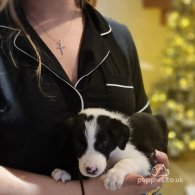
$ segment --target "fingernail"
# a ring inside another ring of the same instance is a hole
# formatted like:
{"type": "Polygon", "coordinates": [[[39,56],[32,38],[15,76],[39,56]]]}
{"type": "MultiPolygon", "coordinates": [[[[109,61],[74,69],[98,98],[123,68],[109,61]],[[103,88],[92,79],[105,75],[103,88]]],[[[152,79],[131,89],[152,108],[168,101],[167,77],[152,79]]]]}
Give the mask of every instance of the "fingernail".
{"type": "Polygon", "coordinates": [[[161,152],[159,150],[155,149],[155,153],[161,152]]]}

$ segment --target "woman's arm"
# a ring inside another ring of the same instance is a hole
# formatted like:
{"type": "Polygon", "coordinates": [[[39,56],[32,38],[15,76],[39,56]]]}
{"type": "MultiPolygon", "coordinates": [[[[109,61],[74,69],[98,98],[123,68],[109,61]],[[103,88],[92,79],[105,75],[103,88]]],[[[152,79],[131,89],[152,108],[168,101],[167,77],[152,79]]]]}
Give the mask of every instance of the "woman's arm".
{"type": "Polygon", "coordinates": [[[79,182],[75,181],[67,182],[67,184],[64,184],[60,182],[56,182],[51,178],[47,176],[41,175],[36,174],[24,171],[7,168],[1,166],[0,169],[0,195],[50,195],[54,195],[58,194],[59,195],[80,195],[81,193],[79,182]]]}
{"type": "MultiPolygon", "coordinates": [[[[70,181],[65,184],[60,182],[56,182],[51,178],[47,176],[40,175],[24,171],[7,168],[0,166],[0,195],[46,195],[44,194],[51,195],[82,195],[79,181],[70,181]]],[[[113,192],[105,189],[104,187],[102,178],[89,179],[84,181],[85,195],[127,195],[131,194],[135,195],[139,195],[149,191],[159,186],[161,184],[157,183],[147,184],[137,182],[140,176],[133,175],[127,177],[126,183],[121,189],[113,192]]]]}

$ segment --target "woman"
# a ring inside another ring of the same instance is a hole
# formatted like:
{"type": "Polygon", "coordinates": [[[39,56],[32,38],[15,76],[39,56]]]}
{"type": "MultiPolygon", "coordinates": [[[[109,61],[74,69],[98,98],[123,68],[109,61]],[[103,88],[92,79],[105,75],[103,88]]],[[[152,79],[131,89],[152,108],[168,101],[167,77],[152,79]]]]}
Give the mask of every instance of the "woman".
{"type": "MultiPolygon", "coordinates": [[[[104,17],[88,4],[81,0],[60,0],[56,1],[50,0],[1,0],[0,29],[0,39],[1,43],[0,58],[0,163],[0,195],[46,195],[54,194],[81,195],[81,189],[78,181],[71,181],[65,185],[61,183],[55,183],[49,176],[54,168],[66,166],[67,170],[72,168],[72,152],[68,142],[68,136],[63,140],[67,143],[66,164],[63,164],[56,137],[60,128],[60,123],[70,116],[74,115],[84,108],[89,107],[101,107],[111,110],[117,110],[130,115],[135,112],[151,112],[144,90],[135,47],[126,27],[110,20],[106,21],[104,17]],[[124,41],[124,48],[120,48],[118,40],[124,41]],[[113,35],[110,25],[117,30],[113,35]]],[[[138,175],[132,175],[127,177],[123,188],[113,193],[105,190],[101,178],[84,180],[85,195],[92,194],[118,194],[122,195],[131,194],[138,195],[161,186],[162,182],[145,183],[137,184],[138,175]]],[[[156,159],[159,163],[168,164],[167,156],[161,152],[157,152],[156,159]]]]}

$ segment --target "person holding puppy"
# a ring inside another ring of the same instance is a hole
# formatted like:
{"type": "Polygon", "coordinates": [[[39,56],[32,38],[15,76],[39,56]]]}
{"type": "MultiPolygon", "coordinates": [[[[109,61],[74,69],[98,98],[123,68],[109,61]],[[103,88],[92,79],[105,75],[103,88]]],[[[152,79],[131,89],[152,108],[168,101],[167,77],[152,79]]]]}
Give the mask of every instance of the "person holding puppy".
{"type": "MultiPolygon", "coordinates": [[[[68,182],[64,185],[61,181],[57,183],[49,177],[53,169],[62,166],[58,144],[56,139],[61,122],[85,108],[98,107],[121,112],[130,115],[137,112],[151,112],[149,104],[144,89],[137,55],[134,43],[130,34],[126,27],[110,19],[105,18],[84,0],[41,0],[37,1],[29,0],[2,0],[0,18],[0,40],[1,44],[0,53],[0,168],[0,195],[51,195],[56,194],[81,195],[81,188],[78,180],[68,182]]],[[[130,175],[126,177],[124,186],[119,190],[112,192],[105,189],[101,177],[92,179],[84,180],[85,195],[96,194],[118,194],[122,195],[131,194],[138,195],[158,188],[162,185],[162,181],[149,183],[139,182],[142,177],[138,175],[130,175]]],[[[168,165],[168,159],[165,153],[157,151],[155,158],[158,163],[168,165]]],[[[67,165],[71,169],[71,162],[72,153],[68,136],[64,138],[67,143],[67,165]]],[[[150,177],[155,181],[158,175],[150,177]]]]}

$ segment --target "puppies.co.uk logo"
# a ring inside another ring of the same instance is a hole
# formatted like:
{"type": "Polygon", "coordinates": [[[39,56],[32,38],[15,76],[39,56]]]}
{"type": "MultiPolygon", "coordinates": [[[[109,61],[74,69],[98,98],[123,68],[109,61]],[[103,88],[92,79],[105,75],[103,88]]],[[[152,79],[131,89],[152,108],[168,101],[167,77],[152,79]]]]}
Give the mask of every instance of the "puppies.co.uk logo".
{"type": "Polygon", "coordinates": [[[155,177],[163,177],[167,178],[169,176],[170,172],[171,171],[164,166],[166,165],[156,165],[156,166],[152,168],[151,173],[152,176],[155,177]]]}
{"type": "Polygon", "coordinates": [[[182,177],[181,176],[177,178],[169,177],[170,173],[170,170],[165,167],[165,166],[161,164],[157,164],[156,166],[152,168],[151,172],[151,176],[149,177],[147,177],[139,178],[137,181],[138,184],[143,183],[148,184],[152,184],[156,182],[163,183],[183,183],[184,181],[182,177]]]}

